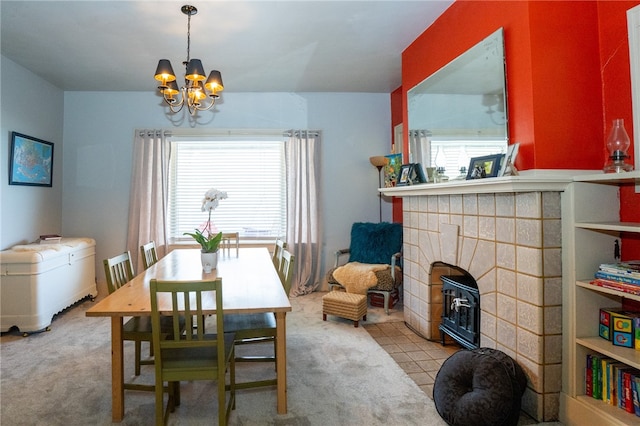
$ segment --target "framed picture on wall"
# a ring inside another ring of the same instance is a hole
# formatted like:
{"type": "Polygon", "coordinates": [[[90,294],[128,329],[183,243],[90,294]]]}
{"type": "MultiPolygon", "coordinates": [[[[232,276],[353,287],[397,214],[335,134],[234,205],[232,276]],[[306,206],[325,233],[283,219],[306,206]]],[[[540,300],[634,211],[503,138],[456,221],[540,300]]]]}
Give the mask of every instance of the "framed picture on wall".
{"type": "Polygon", "coordinates": [[[476,157],[471,159],[466,179],[468,180],[485,178],[498,176],[498,175],[504,154],[496,154],[480,157],[476,157]]]}
{"type": "Polygon", "coordinates": [[[53,156],[54,148],[54,144],[43,140],[15,132],[11,132],[11,139],[9,169],[9,185],[16,185],[39,186],[52,187],[53,156]]]}

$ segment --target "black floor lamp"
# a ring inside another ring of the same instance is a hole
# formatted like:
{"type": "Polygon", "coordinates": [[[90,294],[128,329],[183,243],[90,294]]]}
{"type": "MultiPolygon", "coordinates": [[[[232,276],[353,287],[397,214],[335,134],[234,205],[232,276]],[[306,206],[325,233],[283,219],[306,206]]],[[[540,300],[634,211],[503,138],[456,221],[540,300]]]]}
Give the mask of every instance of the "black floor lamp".
{"type": "MultiPolygon", "coordinates": [[[[388,158],[384,156],[371,156],[370,159],[371,164],[377,168],[378,172],[378,188],[382,187],[381,175],[381,171],[384,166],[388,163],[388,158]]],[[[379,222],[382,222],[382,194],[378,190],[379,206],[379,222]]]]}

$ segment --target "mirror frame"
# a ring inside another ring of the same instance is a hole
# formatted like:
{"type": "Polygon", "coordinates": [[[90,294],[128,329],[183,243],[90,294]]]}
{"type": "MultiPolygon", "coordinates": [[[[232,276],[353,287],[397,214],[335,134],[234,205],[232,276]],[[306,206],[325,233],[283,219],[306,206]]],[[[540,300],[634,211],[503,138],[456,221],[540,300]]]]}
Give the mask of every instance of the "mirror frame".
{"type": "MultiPolygon", "coordinates": [[[[640,4],[627,11],[628,32],[630,61],[632,102],[633,125],[634,131],[634,170],[640,170],[640,4]]],[[[635,193],[640,193],[640,183],[635,188],[635,193]]]]}
{"type": "MultiPolygon", "coordinates": [[[[416,142],[412,140],[413,131],[427,131],[428,137],[434,136],[438,140],[457,140],[480,141],[487,138],[500,141],[489,148],[492,152],[485,152],[473,156],[491,154],[498,152],[506,153],[509,143],[508,114],[507,107],[507,89],[504,38],[504,29],[500,27],[492,33],[407,91],[408,162],[421,162],[426,168],[434,161],[430,141],[422,142],[421,147],[416,147],[416,142]],[[418,113],[420,117],[425,117],[416,125],[416,114],[415,107],[417,103],[430,105],[431,110],[447,110],[451,111],[448,117],[437,119],[438,125],[429,110],[418,113]],[[500,72],[497,78],[481,78],[470,89],[458,94],[449,91],[449,87],[457,89],[467,84],[470,75],[482,76],[488,74],[486,70],[500,72]],[[469,111],[468,105],[478,106],[475,110],[476,123],[465,128],[454,121],[456,116],[461,116],[460,111],[469,111]],[[434,99],[448,97],[440,106],[432,107],[434,99]],[[449,122],[456,125],[441,125],[448,118],[454,118],[449,122]],[[487,124],[481,122],[486,112],[491,120],[485,120],[487,124]],[[423,146],[427,147],[428,153],[421,153],[423,146]],[[429,98],[424,96],[429,94],[437,96],[429,98]],[[486,61],[492,57],[499,60],[486,61]]],[[[456,161],[462,167],[462,158],[456,161]]],[[[461,145],[451,145],[457,147],[461,145]]]]}

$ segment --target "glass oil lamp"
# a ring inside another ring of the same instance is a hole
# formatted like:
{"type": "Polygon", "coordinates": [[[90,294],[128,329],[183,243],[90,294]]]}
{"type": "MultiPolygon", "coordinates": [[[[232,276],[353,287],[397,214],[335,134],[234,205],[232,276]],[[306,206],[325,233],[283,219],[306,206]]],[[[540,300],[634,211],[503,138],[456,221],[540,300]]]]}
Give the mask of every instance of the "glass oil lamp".
{"type": "Polygon", "coordinates": [[[625,162],[629,157],[627,153],[630,146],[630,139],[624,127],[624,119],[613,119],[613,125],[608,137],[606,146],[609,153],[609,156],[603,170],[606,173],[620,173],[634,170],[631,164],[625,162]]]}

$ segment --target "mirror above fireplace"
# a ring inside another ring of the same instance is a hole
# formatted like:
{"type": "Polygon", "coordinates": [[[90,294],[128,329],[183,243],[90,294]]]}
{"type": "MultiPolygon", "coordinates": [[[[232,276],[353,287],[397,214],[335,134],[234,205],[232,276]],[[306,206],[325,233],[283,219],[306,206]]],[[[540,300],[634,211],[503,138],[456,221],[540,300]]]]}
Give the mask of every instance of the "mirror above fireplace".
{"type": "Polygon", "coordinates": [[[500,28],[407,92],[409,140],[409,161],[422,163],[423,167],[444,167],[446,176],[454,178],[462,173],[461,168],[469,166],[470,158],[506,152],[508,143],[507,124],[508,116],[507,112],[503,29],[500,28]]]}

